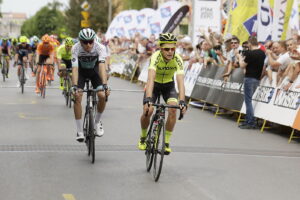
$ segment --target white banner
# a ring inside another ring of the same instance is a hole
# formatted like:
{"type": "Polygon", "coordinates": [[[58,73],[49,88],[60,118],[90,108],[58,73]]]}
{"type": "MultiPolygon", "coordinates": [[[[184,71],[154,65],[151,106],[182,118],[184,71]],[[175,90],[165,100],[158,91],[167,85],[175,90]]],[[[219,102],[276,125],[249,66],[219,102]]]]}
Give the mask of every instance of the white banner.
{"type": "Polygon", "coordinates": [[[259,0],[258,3],[258,7],[257,26],[257,37],[258,41],[262,41],[263,42],[267,40],[271,40],[272,34],[271,35],[272,29],[273,19],[272,15],[272,11],[270,5],[269,0],[259,0]]]}
{"type": "Polygon", "coordinates": [[[207,32],[208,28],[211,28],[213,32],[214,31],[218,33],[221,33],[221,0],[214,0],[216,1],[208,0],[193,0],[193,24],[192,22],[193,29],[192,27],[193,33],[193,43],[195,46],[198,42],[198,38],[200,34],[200,30],[206,30],[207,32]]]}
{"type": "MultiPolygon", "coordinates": [[[[276,80],[277,73],[273,72],[273,81],[271,85],[269,81],[267,77],[266,77],[261,81],[260,85],[255,92],[252,98],[252,102],[254,110],[254,116],[269,121],[279,124],[291,127],[294,123],[296,116],[299,111],[300,99],[300,88],[295,88],[300,85],[300,75],[293,84],[288,91],[283,90],[283,88],[288,82],[287,77],[279,87],[274,87],[276,80]]],[[[246,114],[246,108],[244,102],[241,112],[246,114]]]]}
{"type": "Polygon", "coordinates": [[[139,64],[140,70],[140,74],[138,78],[138,80],[145,83],[147,82],[148,74],[148,68],[150,63],[150,59],[149,58],[147,59],[142,61],[140,65],[139,64]]]}
{"type": "Polygon", "coordinates": [[[297,0],[294,0],[294,1],[292,9],[291,17],[290,19],[289,26],[291,30],[295,30],[299,31],[299,11],[298,4],[299,4],[297,0]]]}
{"type": "Polygon", "coordinates": [[[121,26],[124,27],[125,33],[125,37],[128,38],[132,38],[135,34],[137,31],[137,25],[138,25],[137,21],[137,17],[136,17],[139,12],[136,10],[127,10],[129,11],[125,11],[125,13],[123,15],[123,22],[121,26]]]}
{"type": "Polygon", "coordinates": [[[149,27],[149,19],[155,12],[155,10],[150,8],[145,8],[141,10],[140,10],[138,14],[136,15],[137,21],[137,32],[139,32],[142,36],[147,37],[149,38],[151,34],[149,27]]]}

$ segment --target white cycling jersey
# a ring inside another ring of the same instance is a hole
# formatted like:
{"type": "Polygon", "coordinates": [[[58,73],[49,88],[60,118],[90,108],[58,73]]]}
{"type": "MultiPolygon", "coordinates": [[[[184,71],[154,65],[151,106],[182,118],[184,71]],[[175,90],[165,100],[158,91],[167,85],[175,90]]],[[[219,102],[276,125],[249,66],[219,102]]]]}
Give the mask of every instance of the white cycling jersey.
{"type": "Polygon", "coordinates": [[[101,44],[95,41],[92,50],[89,52],[85,51],[81,45],[81,43],[79,42],[72,47],[72,67],[79,67],[83,69],[93,69],[96,65],[98,62],[103,63],[105,63],[105,59],[107,56],[105,47],[101,44]]]}

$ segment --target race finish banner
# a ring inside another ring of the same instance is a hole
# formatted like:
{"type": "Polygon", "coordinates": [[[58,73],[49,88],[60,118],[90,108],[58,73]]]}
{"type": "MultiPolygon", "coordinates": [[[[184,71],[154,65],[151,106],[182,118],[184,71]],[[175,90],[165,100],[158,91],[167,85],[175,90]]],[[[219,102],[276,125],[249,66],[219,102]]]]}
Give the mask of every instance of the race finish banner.
{"type": "Polygon", "coordinates": [[[167,32],[172,33],[174,30],[186,15],[189,11],[189,6],[185,5],[186,6],[183,6],[174,13],[176,14],[174,14],[166,25],[162,32],[165,33],[167,32]]]}

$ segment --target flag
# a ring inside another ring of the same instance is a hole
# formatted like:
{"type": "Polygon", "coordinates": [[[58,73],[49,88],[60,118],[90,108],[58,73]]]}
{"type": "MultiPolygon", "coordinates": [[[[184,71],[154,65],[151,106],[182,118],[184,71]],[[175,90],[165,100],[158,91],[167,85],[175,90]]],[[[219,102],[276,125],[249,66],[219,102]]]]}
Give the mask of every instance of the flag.
{"type": "Polygon", "coordinates": [[[257,11],[258,3],[257,1],[239,0],[233,0],[231,5],[231,9],[229,14],[229,18],[227,24],[224,34],[225,36],[228,32],[229,33],[236,36],[240,39],[241,43],[249,39],[247,38],[254,32],[256,32],[255,27],[256,22],[257,18],[257,11]]]}
{"type": "Polygon", "coordinates": [[[272,34],[272,27],[273,21],[272,8],[271,8],[269,0],[258,0],[258,5],[257,24],[257,37],[258,41],[260,41],[264,42],[267,40],[271,40],[272,34]]]}

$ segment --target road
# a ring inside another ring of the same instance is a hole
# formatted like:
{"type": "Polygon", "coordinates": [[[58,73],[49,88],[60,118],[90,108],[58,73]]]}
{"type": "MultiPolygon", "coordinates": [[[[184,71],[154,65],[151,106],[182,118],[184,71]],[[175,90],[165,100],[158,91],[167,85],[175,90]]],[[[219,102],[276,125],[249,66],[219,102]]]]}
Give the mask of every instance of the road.
{"type": "Polygon", "coordinates": [[[140,132],[139,125],[139,119],[142,107],[142,87],[119,78],[112,77],[109,82],[112,92],[103,119],[105,133],[102,138],[97,138],[95,163],[91,164],[84,145],[75,141],[75,123],[73,115],[73,110],[66,107],[57,81],[48,87],[45,100],[34,94],[34,81],[32,77],[27,83],[24,95],[16,85],[16,70],[12,68],[10,78],[4,83],[0,79],[0,160],[0,188],[1,200],[90,200],[103,199],[122,200],[126,199],[135,200],[145,199],[200,200],[292,200],[299,199],[300,186],[300,145],[298,141],[287,144],[289,133],[279,134],[273,131],[267,131],[262,134],[257,130],[240,130],[237,126],[234,119],[226,116],[214,118],[212,112],[190,107],[184,119],[178,123],[171,139],[172,154],[165,157],[163,169],[159,182],[155,183],[151,174],[145,171],[145,157],[143,152],[137,150],[137,144],[140,132]]]}

